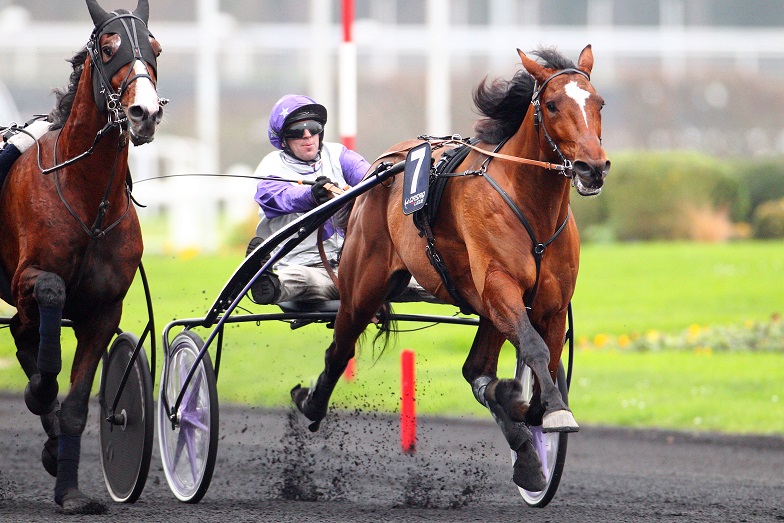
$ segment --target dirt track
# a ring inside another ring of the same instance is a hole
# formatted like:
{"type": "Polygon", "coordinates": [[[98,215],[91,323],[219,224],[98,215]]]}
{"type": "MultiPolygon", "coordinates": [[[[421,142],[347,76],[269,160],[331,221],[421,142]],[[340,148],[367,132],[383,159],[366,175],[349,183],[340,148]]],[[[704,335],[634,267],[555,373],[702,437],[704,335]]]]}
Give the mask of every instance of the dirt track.
{"type": "Polygon", "coordinates": [[[222,406],[218,460],[210,489],[199,505],[187,505],[176,500],[167,487],[156,445],[149,479],[140,500],[131,506],[112,503],[105,489],[98,456],[96,405],[92,404],[90,423],[83,441],[81,489],[108,504],[107,515],[68,517],[57,514],[51,498],[54,481],[41,467],[39,457],[44,438],[38,420],[26,411],[21,396],[0,395],[0,521],[121,521],[125,522],[186,521],[322,521],[432,521],[437,522],[488,521],[649,522],[784,521],[784,438],[718,436],[652,431],[629,431],[589,427],[570,437],[565,474],[555,499],[545,509],[526,508],[511,480],[511,465],[500,432],[491,421],[419,419],[417,453],[408,457],[400,452],[397,420],[393,417],[364,413],[332,412],[318,433],[310,434],[300,419],[289,412],[222,406]]]}

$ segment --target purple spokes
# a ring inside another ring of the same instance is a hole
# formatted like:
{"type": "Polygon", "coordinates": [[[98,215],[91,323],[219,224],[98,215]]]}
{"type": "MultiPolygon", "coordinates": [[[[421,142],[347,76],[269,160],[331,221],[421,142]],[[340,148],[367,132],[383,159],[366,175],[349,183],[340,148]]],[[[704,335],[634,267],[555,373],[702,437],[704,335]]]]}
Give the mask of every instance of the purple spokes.
{"type": "MultiPolygon", "coordinates": [[[[179,429],[173,462],[175,469],[180,460],[184,448],[190,467],[193,480],[197,480],[199,476],[200,460],[199,443],[203,438],[202,433],[209,433],[209,423],[207,418],[209,414],[208,410],[203,408],[201,399],[200,388],[204,376],[198,371],[193,377],[184,395],[179,411],[179,429]]],[[[180,366],[180,383],[184,383],[191,366],[191,364],[180,366]]]]}
{"type": "Polygon", "coordinates": [[[532,436],[532,443],[542,463],[542,469],[547,481],[549,481],[550,470],[548,464],[548,456],[546,440],[546,436],[543,432],[541,426],[529,426],[532,436]]]}

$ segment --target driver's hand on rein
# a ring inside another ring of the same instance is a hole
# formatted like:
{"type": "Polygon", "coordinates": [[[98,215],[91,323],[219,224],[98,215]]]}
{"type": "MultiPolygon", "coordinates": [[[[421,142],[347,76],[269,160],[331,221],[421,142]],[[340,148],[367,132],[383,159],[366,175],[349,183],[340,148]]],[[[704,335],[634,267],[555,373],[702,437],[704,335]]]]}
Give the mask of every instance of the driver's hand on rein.
{"type": "Polygon", "coordinates": [[[319,176],[315,181],[314,185],[311,186],[311,193],[318,204],[323,204],[333,198],[333,194],[341,194],[344,192],[326,176],[319,176]]]}

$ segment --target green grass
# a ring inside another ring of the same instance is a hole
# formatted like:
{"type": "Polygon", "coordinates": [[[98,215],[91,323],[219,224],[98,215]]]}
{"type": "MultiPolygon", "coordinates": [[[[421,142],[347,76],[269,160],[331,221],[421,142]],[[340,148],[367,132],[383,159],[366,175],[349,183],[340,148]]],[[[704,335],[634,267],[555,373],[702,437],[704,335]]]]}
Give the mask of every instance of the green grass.
{"type": "MultiPolygon", "coordinates": [[[[618,335],[653,331],[677,333],[692,325],[728,325],[767,320],[784,309],[784,242],[746,242],[714,245],[691,243],[583,245],[578,286],[574,301],[577,338],[593,339],[597,334],[618,335]]],[[[570,403],[580,423],[784,434],[784,419],[779,390],[784,378],[784,352],[703,354],[669,351],[649,353],[577,349],[570,403]]],[[[464,327],[442,325],[398,336],[397,343],[381,356],[371,347],[372,329],[357,359],[357,379],[339,384],[334,396],[336,406],[348,409],[397,411],[399,403],[399,350],[412,347],[417,353],[417,412],[461,416],[488,416],[485,410],[476,403],[460,372],[474,332],[464,327]]],[[[289,404],[288,390],[297,383],[307,384],[319,374],[332,331],[316,324],[292,332],[287,324],[269,321],[263,325],[247,324],[227,326],[218,385],[221,401],[276,406],[289,404]]],[[[165,323],[177,318],[202,317],[242,258],[243,252],[228,252],[196,257],[148,256],[144,261],[153,294],[158,337],[165,323]]],[[[18,368],[8,331],[0,331],[0,389],[20,390],[26,382],[18,368]]],[[[140,333],[145,320],[143,294],[137,282],[128,296],[122,329],[140,333]]],[[[395,307],[399,312],[418,311],[452,314],[453,307],[413,304],[395,307]]],[[[503,348],[499,374],[509,376],[513,367],[513,349],[508,344],[503,348]]],[[[64,363],[68,367],[73,350],[72,334],[64,330],[64,363]]],[[[244,302],[256,312],[267,309],[244,302]]],[[[157,383],[162,359],[159,353],[157,383]]],[[[64,373],[61,390],[68,381],[64,373]]]]}

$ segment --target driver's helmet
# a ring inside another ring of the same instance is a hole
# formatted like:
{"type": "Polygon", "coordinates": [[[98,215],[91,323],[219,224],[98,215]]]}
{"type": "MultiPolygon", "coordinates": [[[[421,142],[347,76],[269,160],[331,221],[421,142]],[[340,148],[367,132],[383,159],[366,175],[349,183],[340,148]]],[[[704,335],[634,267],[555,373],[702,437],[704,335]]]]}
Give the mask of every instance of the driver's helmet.
{"type": "Polygon", "coordinates": [[[283,130],[295,123],[307,120],[314,120],[322,124],[321,138],[323,142],[323,127],[327,121],[327,111],[325,107],[315,102],[312,98],[302,95],[294,95],[290,94],[282,97],[274,104],[270,115],[268,131],[268,136],[271,144],[278,149],[284,150],[283,137],[283,130]]]}

